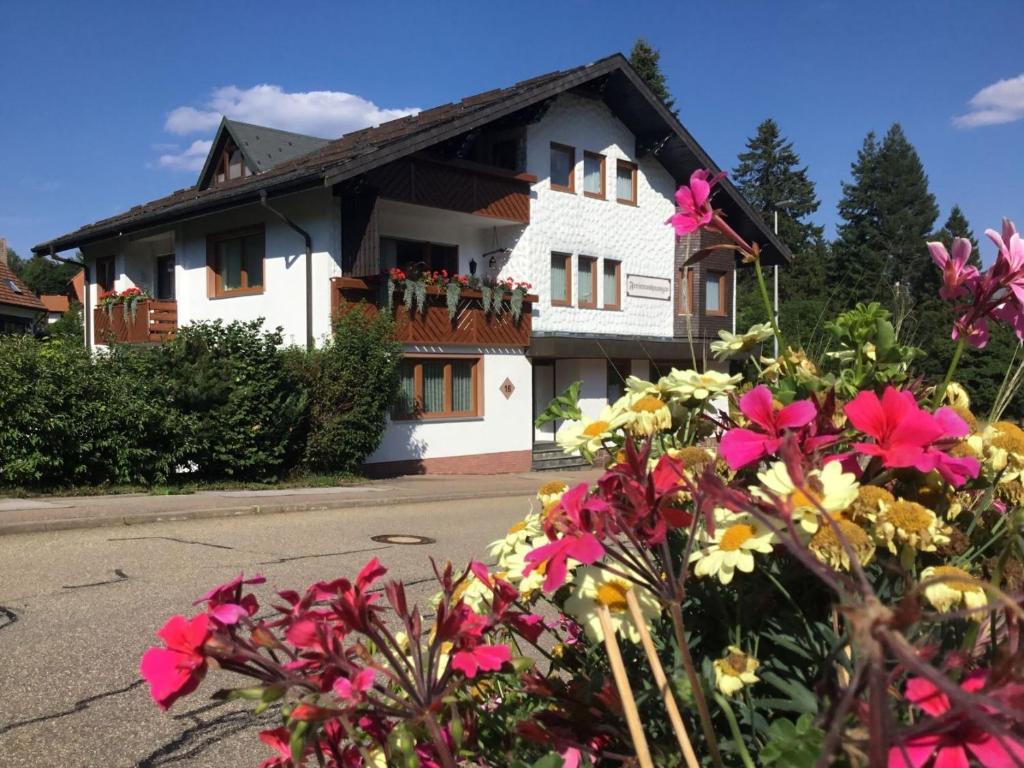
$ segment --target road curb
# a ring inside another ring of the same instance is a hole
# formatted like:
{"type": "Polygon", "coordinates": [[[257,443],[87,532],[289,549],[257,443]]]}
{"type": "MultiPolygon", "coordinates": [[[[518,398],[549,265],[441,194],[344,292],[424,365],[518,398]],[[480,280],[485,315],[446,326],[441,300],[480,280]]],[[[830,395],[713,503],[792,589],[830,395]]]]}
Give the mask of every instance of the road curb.
{"type": "Polygon", "coordinates": [[[423,504],[449,501],[480,500],[530,496],[533,492],[522,490],[499,491],[403,497],[399,496],[358,499],[341,499],[329,502],[257,505],[250,505],[154,513],[145,513],[100,517],[80,517],[52,520],[0,522],[0,537],[19,534],[131,526],[165,522],[172,522],[304,512],[321,512],[361,507],[376,508],[398,505],[423,504]]]}

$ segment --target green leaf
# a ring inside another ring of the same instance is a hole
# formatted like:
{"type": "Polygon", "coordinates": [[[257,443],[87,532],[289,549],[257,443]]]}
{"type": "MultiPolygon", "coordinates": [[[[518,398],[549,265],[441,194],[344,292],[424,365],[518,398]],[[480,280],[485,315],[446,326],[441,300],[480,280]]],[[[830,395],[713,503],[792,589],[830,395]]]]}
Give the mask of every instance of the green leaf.
{"type": "Polygon", "coordinates": [[[552,421],[577,420],[582,419],[582,413],[578,405],[580,387],[582,382],[577,381],[570,385],[564,392],[553,399],[544,412],[539,415],[535,421],[535,426],[539,427],[552,421]]]}
{"type": "Polygon", "coordinates": [[[767,766],[777,765],[781,768],[810,768],[815,765],[824,742],[825,733],[814,725],[813,716],[806,714],[800,716],[796,723],[783,719],[773,721],[768,730],[769,740],[762,749],[759,756],[761,763],[767,766]]]}

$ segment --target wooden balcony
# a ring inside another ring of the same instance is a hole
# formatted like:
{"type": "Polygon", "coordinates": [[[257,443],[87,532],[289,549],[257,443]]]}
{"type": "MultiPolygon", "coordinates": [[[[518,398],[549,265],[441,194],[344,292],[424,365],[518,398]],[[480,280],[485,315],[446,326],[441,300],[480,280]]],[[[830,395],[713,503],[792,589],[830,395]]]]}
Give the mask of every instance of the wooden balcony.
{"type": "MultiPolygon", "coordinates": [[[[396,339],[405,344],[439,344],[459,346],[498,346],[529,347],[531,332],[531,305],[538,297],[529,294],[524,297],[522,312],[518,320],[513,318],[506,293],[503,311],[496,318],[493,312],[484,313],[479,291],[463,288],[455,317],[450,319],[444,290],[438,287],[427,287],[427,307],[423,310],[406,308],[403,301],[404,293],[400,289],[395,291],[392,312],[396,322],[396,339]]],[[[358,307],[373,315],[386,307],[385,278],[332,278],[332,310],[337,316],[358,307]]]]}
{"type": "Polygon", "coordinates": [[[130,314],[126,317],[123,305],[115,305],[109,313],[105,309],[97,307],[94,311],[94,318],[95,339],[97,344],[122,343],[157,343],[175,338],[177,328],[177,309],[175,300],[146,299],[138,302],[134,316],[130,314]]]}

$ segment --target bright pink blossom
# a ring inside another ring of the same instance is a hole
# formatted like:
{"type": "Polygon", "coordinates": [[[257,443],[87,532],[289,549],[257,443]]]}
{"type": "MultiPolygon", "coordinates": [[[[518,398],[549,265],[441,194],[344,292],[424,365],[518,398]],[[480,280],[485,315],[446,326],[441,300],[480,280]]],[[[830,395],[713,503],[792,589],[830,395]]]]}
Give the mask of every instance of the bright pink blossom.
{"type": "Polygon", "coordinates": [[[536,548],[525,555],[527,565],[523,572],[526,576],[542,565],[546,566],[543,588],[545,592],[552,592],[564,584],[567,574],[567,560],[571,558],[585,564],[594,563],[604,552],[604,548],[593,534],[586,532],[581,532],[574,534],[569,534],[536,548]]]}
{"type": "Polygon", "coordinates": [[[150,694],[160,708],[166,710],[181,696],[187,695],[196,689],[204,677],[207,667],[203,647],[210,635],[210,620],[204,613],[189,620],[181,616],[172,616],[156,634],[164,641],[166,648],[153,647],[147,650],[141,660],[140,669],[141,675],[150,685],[150,694]]]}
{"type": "MultiPolygon", "coordinates": [[[[951,724],[942,725],[935,732],[913,737],[901,744],[890,749],[888,768],[921,768],[934,756],[934,768],[969,768],[972,756],[982,765],[991,767],[1015,765],[1024,760],[1024,741],[1011,737],[997,738],[972,721],[966,713],[960,713],[951,724]]],[[[915,677],[907,680],[904,697],[932,717],[940,718],[951,710],[950,700],[928,679],[915,677]]],[[[963,690],[973,694],[984,687],[987,671],[979,670],[967,676],[961,684],[963,690]]]]}
{"type": "Polygon", "coordinates": [[[193,603],[194,606],[206,602],[209,615],[222,624],[227,625],[234,625],[243,617],[255,615],[259,608],[258,602],[255,596],[251,594],[242,596],[241,592],[244,585],[251,584],[261,584],[265,582],[265,578],[258,574],[254,578],[246,579],[242,573],[236,578],[226,583],[213,588],[193,603]]]}
{"type": "Polygon", "coordinates": [[[759,385],[740,398],[739,405],[742,412],[760,431],[743,428],[731,429],[723,435],[719,449],[722,456],[733,470],[737,470],[754,462],[765,456],[776,453],[782,441],[785,431],[802,427],[813,421],[816,415],[816,407],[811,400],[797,401],[776,410],[771,392],[765,385],[759,385]]]}
{"type": "Polygon", "coordinates": [[[504,663],[511,659],[511,654],[508,647],[504,645],[490,645],[482,644],[469,649],[456,652],[452,659],[452,667],[462,672],[466,677],[471,679],[475,677],[478,671],[498,671],[504,663]]]}
{"type": "Polygon", "coordinates": [[[979,273],[977,268],[968,264],[972,248],[970,240],[963,238],[955,238],[953,245],[953,253],[951,257],[944,243],[938,242],[929,242],[928,246],[933,260],[943,273],[943,286],[940,290],[940,295],[947,300],[953,300],[958,298],[972,285],[979,279],[979,273]]]}
{"type": "Polygon", "coordinates": [[[711,189],[725,176],[724,172],[711,176],[708,170],[698,169],[691,174],[689,185],[680,186],[675,195],[679,211],[666,222],[673,226],[677,235],[682,236],[696,231],[710,223],[713,216],[713,210],[710,204],[711,189]]]}
{"type": "MultiPolygon", "coordinates": [[[[277,754],[260,763],[259,768],[293,768],[292,756],[290,744],[291,735],[287,728],[279,727],[272,730],[263,731],[259,733],[259,739],[277,754]]],[[[307,747],[308,752],[312,747],[307,747]]]]}
{"type": "Polygon", "coordinates": [[[369,668],[363,668],[352,678],[339,678],[334,682],[333,691],[342,700],[353,703],[361,701],[364,697],[364,693],[372,689],[376,675],[376,670],[369,668]]]}
{"type": "Polygon", "coordinates": [[[852,447],[860,454],[880,457],[885,467],[893,468],[914,467],[923,473],[935,470],[954,486],[962,485],[969,477],[977,477],[980,467],[979,462],[972,457],[957,458],[949,455],[935,444],[965,436],[969,431],[968,425],[950,408],[941,408],[933,415],[919,407],[912,393],[888,386],[880,399],[873,391],[862,391],[845,406],[845,412],[851,424],[859,431],[873,438],[874,442],[857,442],[852,447]]]}

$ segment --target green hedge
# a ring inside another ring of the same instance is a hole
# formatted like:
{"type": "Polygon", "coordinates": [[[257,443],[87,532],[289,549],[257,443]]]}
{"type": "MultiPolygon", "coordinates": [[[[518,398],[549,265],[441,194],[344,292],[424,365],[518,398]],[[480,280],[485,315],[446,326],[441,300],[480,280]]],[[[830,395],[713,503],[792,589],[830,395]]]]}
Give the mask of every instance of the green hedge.
{"type": "Polygon", "coordinates": [[[176,341],[153,347],[116,346],[110,353],[91,355],[76,342],[58,338],[40,341],[27,336],[0,337],[0,486],[45,489],[112,484],[152,484],[200,480],[268,481],[278,479],[300,466],[326,472],[353,472],[380,441],[396,383],[398,351],[387,320],[369,321],[352,313],[339,324],[335,338],[316,352],[282,348],[281,330],[264,332],[259,321],[244,323],[198,323],[181,328],[176,341]]]}

